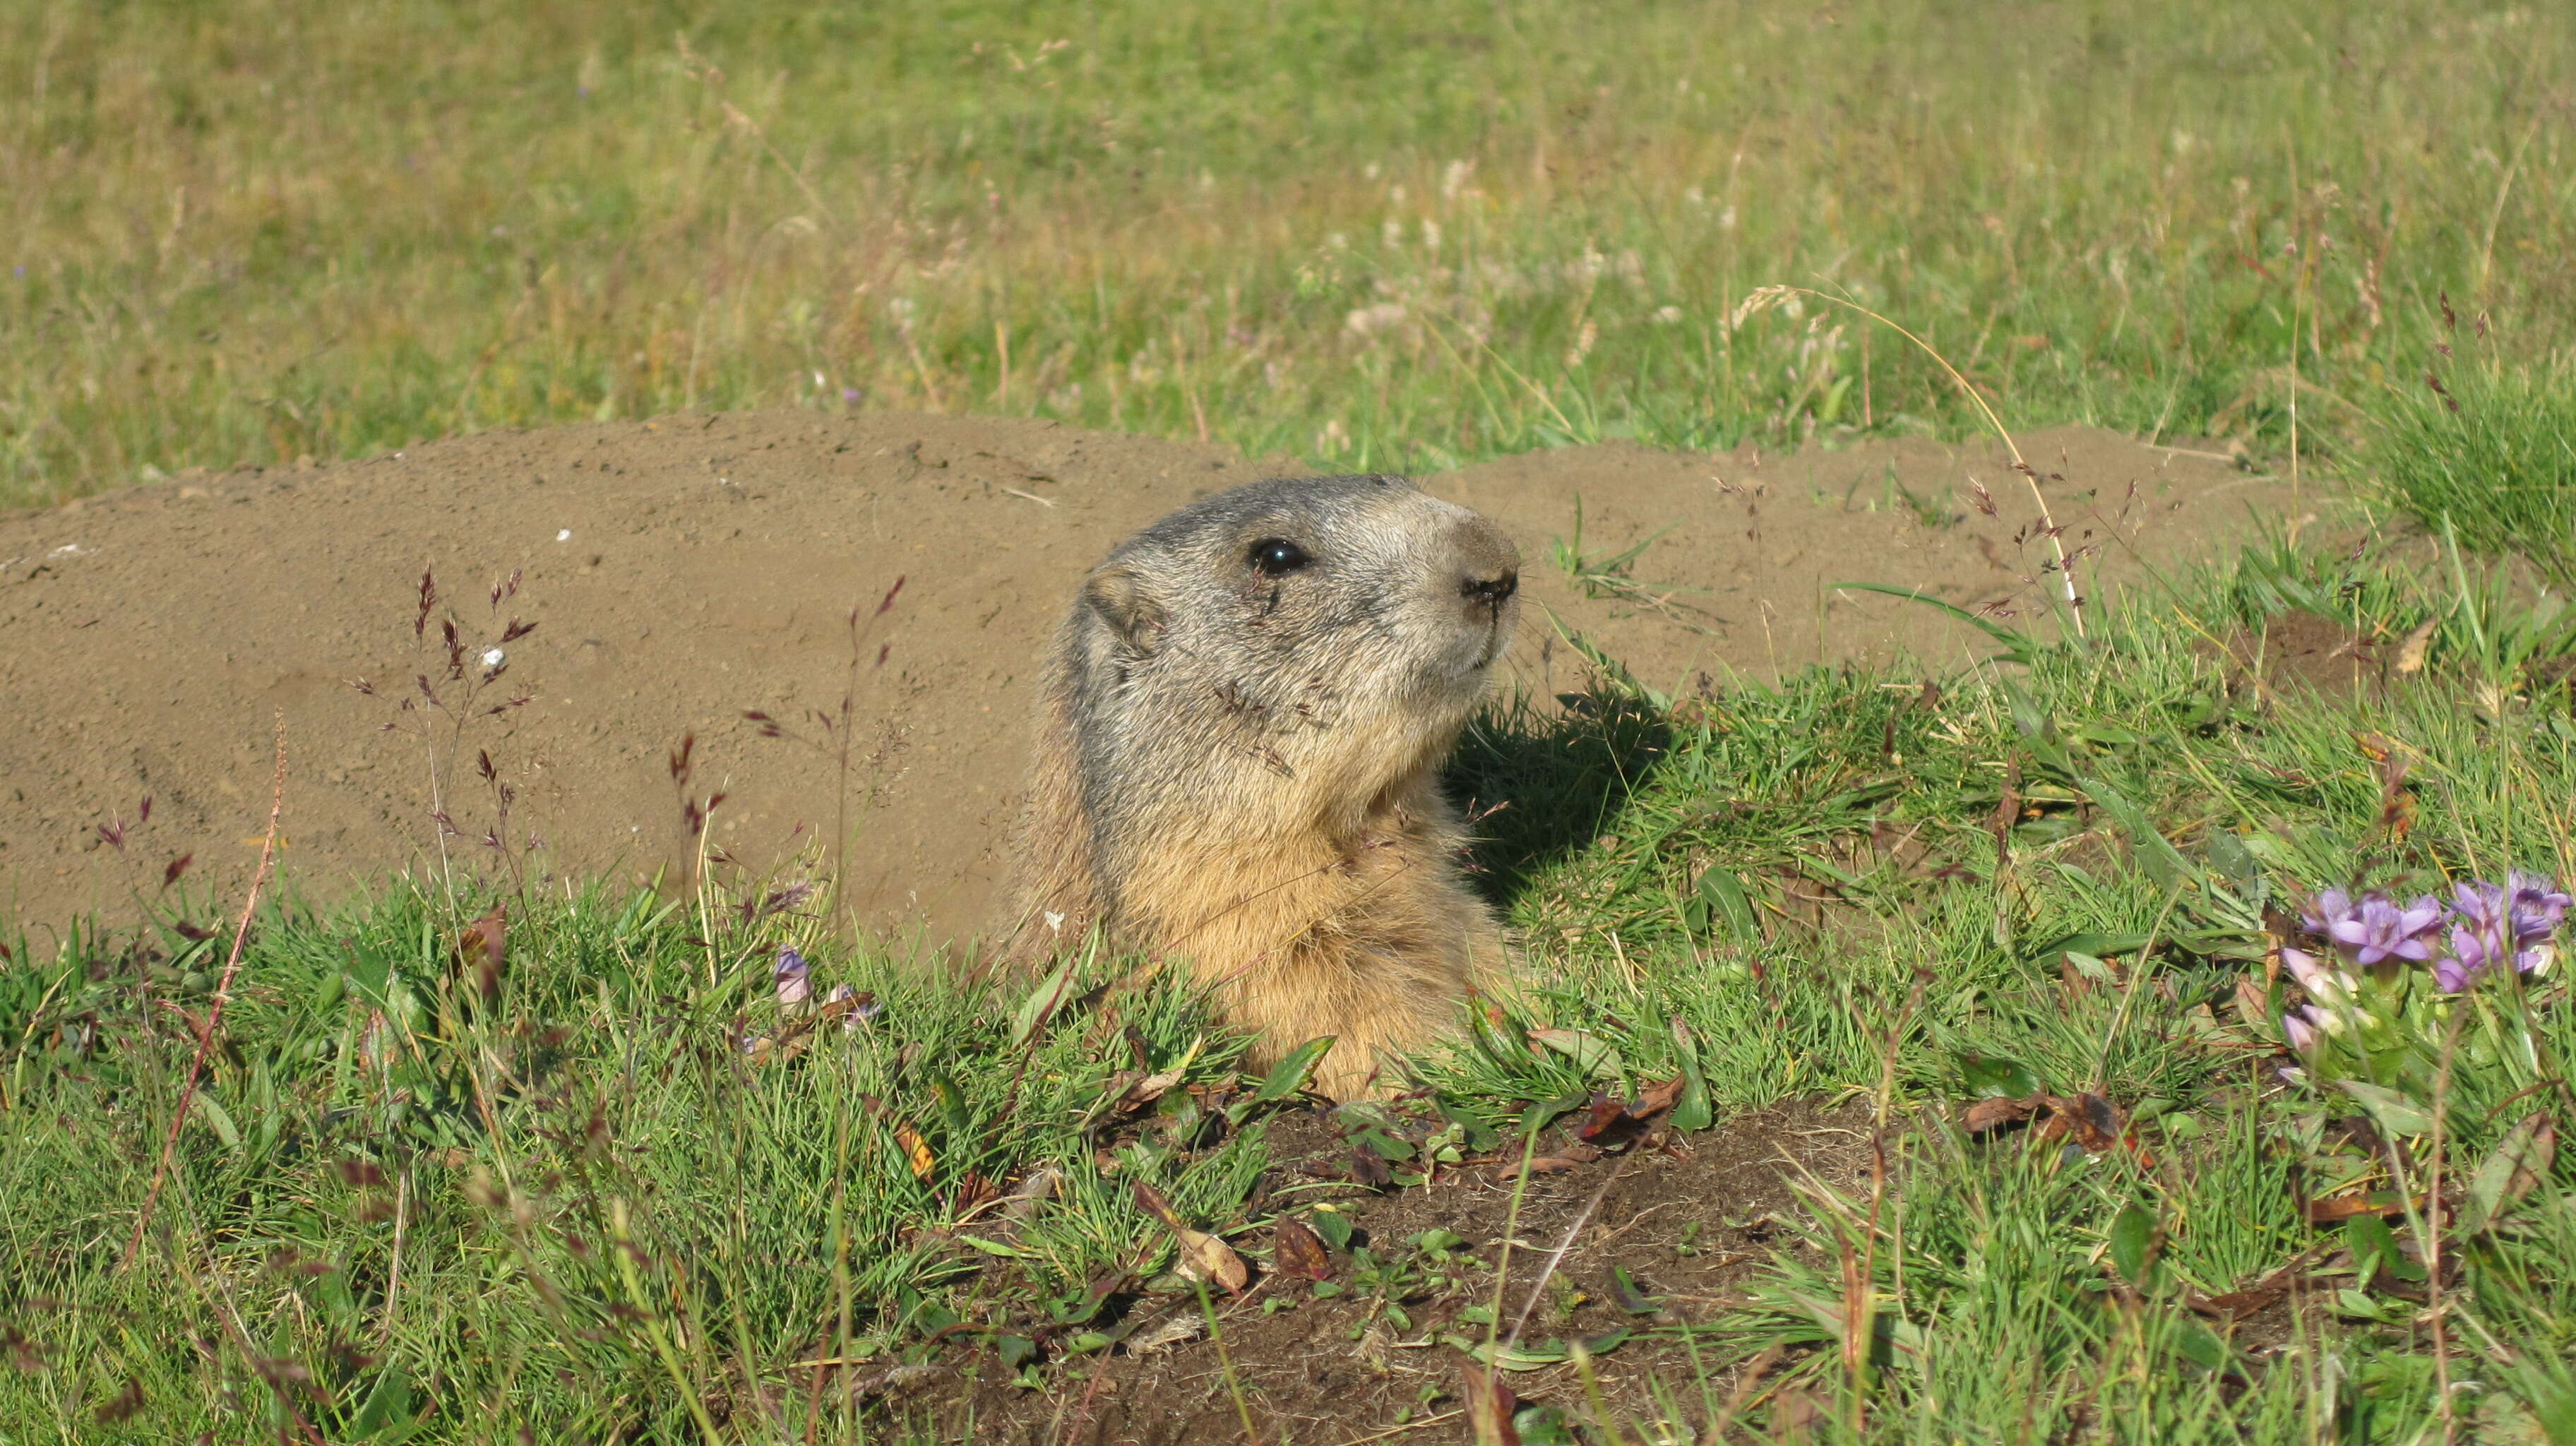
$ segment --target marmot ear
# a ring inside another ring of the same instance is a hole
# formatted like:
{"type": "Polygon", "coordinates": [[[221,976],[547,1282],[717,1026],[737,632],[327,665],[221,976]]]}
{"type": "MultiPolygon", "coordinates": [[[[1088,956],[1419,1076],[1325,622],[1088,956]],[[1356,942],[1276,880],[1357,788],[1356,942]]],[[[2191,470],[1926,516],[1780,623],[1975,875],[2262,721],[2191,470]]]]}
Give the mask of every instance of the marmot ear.
{"type": "Polygon", "coordinates": [[[1144,579],[1133,569],[1121,565],[1096,572],[1084,583],[1083,600],[1134,652],[1148,656],[1160,649],[1168,617],[1162,605],[1149,594],[1144,579]]]}

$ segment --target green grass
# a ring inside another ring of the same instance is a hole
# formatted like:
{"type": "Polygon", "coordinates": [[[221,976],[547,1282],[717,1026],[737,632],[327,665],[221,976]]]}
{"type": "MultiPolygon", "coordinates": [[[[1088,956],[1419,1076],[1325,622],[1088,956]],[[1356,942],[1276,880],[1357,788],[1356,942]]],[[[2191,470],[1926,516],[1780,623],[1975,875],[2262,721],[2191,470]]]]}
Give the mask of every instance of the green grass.
{"type": "Polygon", "coordinates": [[[2576,367],[2563,355],[2532,366],[2506,363],[2479,339],[2457,334],[2460,356],[2443,356],[2412,385],[2397,389],[2376,408],[2366,443],[2370,474],[2395,506],[2473,549],[2526,556],[2562,591],[2576,582],[2576,367]]]}
{"type": "Polygon", "coordinates": [[[457,430],[710,407],[866,405],[1041,415],[1299,454],[1330,465],[1421,467],[1573,439],[1629,435],[1664,445],[1974,428],[1946,377],[1889,337],[1807,308],[1730,321],[1752,288],[1782,282],[1842,290],[1928,336],[2021,425],[2084,419],[2141,433],[2241,435],[2272,456],[2288,447],[2294,385],[2304,451],[2345,440],[2380,386],[2420,375],[2437,335],[2436,293],[2490,314],[2511,357],[2533,356],[2576,322],[2576,166],[2550,108],[2576,77],[2576,36],[2564,7],[2394,3],[1966,7],[1886,0],[1830,10],[1731,3],[1569,7],[980,4],[696,13],[605,4],[253,3],[16,6],[0,14],[0,173],[14,216],[0,258],[0,503],[48,501],[199,466],[366,453],[457,430]]]}
{"type": "MultiPolygon", "coordinates": [[[[2393,1246],[2423,1231],[2310,1225],[2301,1202],[2357,1163],[2320,1124],[2352,1102],[2285,1083],[2259,965],[2263,912],[2322,882],[2417,883],[2515,865],[2576,874],[2576,725],[2548,649],[2525,645],[2492,591],[2277,548],[2160,606],[2136,606],[2085,650],[2033,646],[2031,665],[1952,680],[1946,689],[1828,670],[1666,705],[1605,684],[1588,716],[1556,722],[1504,708],[1479,726],[1458,767],[1463,795],[1509,799],[1480,858],[1530,946],[1539,986],[1529,1011],[1419,1065],[1445,1116],[1351,1119],[1429,1150],[1516,1135],[1602,1090],[1694,1074],[1720,1118],[1780,1099],[1891,1092],[1891,1172],[1878,1202],[1820,1189],[1750,1298],[1695,1339],[1708,1378],[1668,1382],[1672,1414],[1693,1428],[1725,1410],[1724,1370],[1776,1344],[1781,1375],[1747,1410],[1748,1430],[1808,1401],[1830,1440],[2414,1441],[2440,1429],[2435,1353],[2393,1246]],[[2433,621],[2426,673],[2388,692],[2332,699],[2253,688],[2209,644],[2288,606],[2394,641],[2433,621]],[[2136,1119],[2138,1146],[2086,1151],[1960,1134],[1947,1105],[2021,1089],[2103,1092],[2136,1119]],[[2188,1303],[2250,1288],[2294,1261],[2324,1277],[2275,1337],[2235,1339],[2188,1303]],[[2384,829],[2385,781],[2357,734],[2410,749],[2414,823],[2401,839],[2384,829]],[[2017,764],[2006,866],[1990,827],[2017,764]]],[[[1060,1389],[1111,1331],[1100,1294],[1182,1290],[1180,1237],[1138,1205],[1136,1182],[1257,1256],[1261,1223],[1300,1197],[1256,1195],[1271,1109],[1188,999],[1093,960],[1057,991],[831,938],[797,908],[732,910],[580,894],[517,901],[505,993],[487,1007],[450,979],[448,937],[485,902],[396,892],[330,912],[274,911],[255,936],[210,1077],[137,1262],[119,1265],[159,1152],[223,939],[17,941],[0,981],[0,1319],[19,1369],[0,1374],[0,1422],[74,1421],[86,1440],[258,1440],[303,1420],[327,1440],[694,1439],[908,1439],[902,1419],[810,1405],[800,1360],[993,1361],[1060,1389]],[[781,943],[815,959],[815,983],[870,990],[883,1012],[778,1061],[748,1060],[739,1041],[780,1029],[769,964],[781,943]],[[1139,1077],[1181,1076],[1151,1110],[1092,1135],[1139,1077]],[[1057,1190],[1025,1213],[985,1198],[1052,1167],[1057,1190]]],[[[2446,1351],[2459,1422],[2514,1441],[2571,1430],[2576,1168],[2563,1152],[2497,1228],[2452,1230],[2446,1351]]],[[[2562,1080],[2576,1031],[2563,977],[2534,993],[2530,1042],[2497,1056],[2482,1013],[2437,1089],[2454,1189],[2531,1113],[2574,1126],[2562,1080]]],[[[1486,1291],[1491,1269],[1435,1240],[1349,1268],[1352,1289],[1486,1291]]],[[[1585,1440],[1654,1439],[1644,1425],[1593,1422],[1585,1440]]]]}

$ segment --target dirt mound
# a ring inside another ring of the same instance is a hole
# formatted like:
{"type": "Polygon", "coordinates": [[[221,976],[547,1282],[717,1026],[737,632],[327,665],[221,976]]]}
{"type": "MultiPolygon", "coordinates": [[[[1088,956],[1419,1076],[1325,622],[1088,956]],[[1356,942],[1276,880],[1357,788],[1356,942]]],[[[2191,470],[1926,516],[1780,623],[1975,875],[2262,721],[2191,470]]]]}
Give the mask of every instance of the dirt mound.
{"type": "MultiPolygon", "coordinates": [[[[1867,1196],[1870,1121],[1866,1109],[1791,1103],[1733,1118],[1675,1148],[1636,1152],[1533,1178],[1515,1194],[1514,1170],[1467,1166],[1431,1186],[1385,1194],[1324,1184],[1346,1178],[1348,1143],[1322,1118],[1285,1116],[1268,1125],[1276,1179],[1301,1206],[1329,1200],[1382,1268],[1367,1273],[1351,1257],[1331,1262],[1336,1294],[1326,1299],[1275,1273],[1220,1309],[1221,1357],[1194,1296],[1135,1301],[1118,1350],[1067,1364],[1046,1392],[1025,1390],[987,1354],[954,1353],[938,1367],[884,1370],[887,1412],[982,1442],[1035,1446],[1213,1446],[1244,1441],[1234,1390],[1270,1429],[1261,1439],[1352,1443],[1398,1436],[1413,1446],[1471,1442],[1460,1399],[1463,1362],[1443,1338],[1485,1339],[1485,1328],[1460,1310],[1490,1299],[1492,1266],[1511,1265],[1501,1326],[1520,1325],[1524,1359],[1504,1379],[1515,1397],[1584,1421],[1595,1392],[1614,1419],[1655,1420],[1674,1403],[1654,1399],[1658,1386],[1699,1377],[1708,1347],[1681,1341],[1676,1328],[1707,1325],[1746,1300],[1742,1290],[1775,1252],[1800,1248],[1787,1225],[1800,1214],[1795,1181],[1812,1180],[1861,1198],[1867,1196]],[[1441,1280],[1406,1243],[1445,1230],[1474,1267],[1441,1280]],[[1602,1351],[1587,1372],[1564,1358],[1567,1339],[1602,1351]],[[1497,1247],[1506,1238],[1518,1242],[1508,1263],[1497,1247]],[[920,1372],[899,1389],[890,1378],[920,1372]]],[[[1686,1398],[1688,1415],[1703,1416],[1711,1402],[1686,1398]]],[[[1716,1400],[1733,1395],[1734,1382],[1719,1380],[1716,1400]]],[[[1267,1232],[1240,1241],[1258,1249],[1267,1232]]]]}
{"type": "MultiPolygon", "coordinates": [[[[723,792],[708,843],[759,868],[850,823],[853,894],[881,921],[924,920],[940,936],[988,922],[1019,784],[1034,666],[1077,576],[1122,534],[1201,492],[1303,469],[1194,446],[1019,420],[790,412],[480,434],[351,464],[201,477],[0,519],[0,689],[14,724],[0,738],[0,920],[52,928],[85,908],[123,915],[189,855],[181,887],[239,892],[256,857],[270,797],[272,714],[287,735],[285,878],[314,894],[407,865],[493,871],[496,833],[538,873],[648,875],[690,847],[670,753],[692,734],[691,796],[723,792]],[[814,714],[836,712],[853,671],[852,609],[862,615],[849,771],[814,714]],[[765,712],[808,740],[766,737],[746,711],[765,712]],[[445,681],[452,615],[467,680],[445,681]],[[507,655],[502,675],[476,692],[490,646],[507,655]],[[507,830],[497,828],[494,782],[513,788],[507,830]],[[425,568],[441,594],[416,632],[425,568]],[[906,585],[881,620],[866,617],[899,576],[906,585]],[[513,618],[537,629],[502,642],[513,618]]],[[[1580,682],[1586,666],[1558,629],[1587,636],[1656,688],[1903,651],[1943,670],[1991,649],[1977,632],[1901,598],[1830,590],[1839,581],[1885,582],[2026,616],[2054,586],[2030,488],[1990,447],[1886,443],[1784,456],[1667,454],[1615,443],[1525,455],[1427,479],[1429,489],[1489,512],[1520,540],[1531,608],[1512,680],[1543,699],[1580,682]]],[[[2068,549],[2099,549],[2077,572],[2095,610],[2119,580],[2219,549],[2285,495],[2214,456],[2065,428],[2023,439],[2068,549]]]]}

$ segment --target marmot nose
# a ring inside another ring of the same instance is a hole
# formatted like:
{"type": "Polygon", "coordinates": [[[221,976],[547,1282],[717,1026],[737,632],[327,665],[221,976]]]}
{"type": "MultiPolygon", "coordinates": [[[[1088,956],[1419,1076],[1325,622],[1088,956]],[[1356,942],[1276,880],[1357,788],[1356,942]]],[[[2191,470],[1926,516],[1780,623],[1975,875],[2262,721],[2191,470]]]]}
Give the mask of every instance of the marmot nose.
{"type": "Polygon", "coordinates": [[[1506,570],[1494,575],[1482,577],[1470,574],[1461,579],[1461,592],[1464,597],[1491,605],[1498,605],[1512,596],[1517,588],[1517,571],[1506,570]]]}

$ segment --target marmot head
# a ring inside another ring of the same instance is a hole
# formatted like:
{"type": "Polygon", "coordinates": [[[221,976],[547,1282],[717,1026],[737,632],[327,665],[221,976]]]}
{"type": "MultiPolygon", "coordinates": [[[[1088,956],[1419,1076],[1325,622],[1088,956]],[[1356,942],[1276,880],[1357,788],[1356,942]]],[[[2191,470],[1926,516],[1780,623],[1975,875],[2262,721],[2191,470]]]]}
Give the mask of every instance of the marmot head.
{"type": "Polygon", "coordinates": [[[1087,779],[1115,782],[1120,813],[1156,794],[1247,802],[1262,794],[1336,813],[1443,757],[1486,690],[1492,666],[1509,644],[1517,616],[1517,549],[1491,521],[1388,475],[1262,482],[1204,499],[1151,525],[1116,548],[1086,579],[1068,629],[1069,694],[1087,779]]]}

